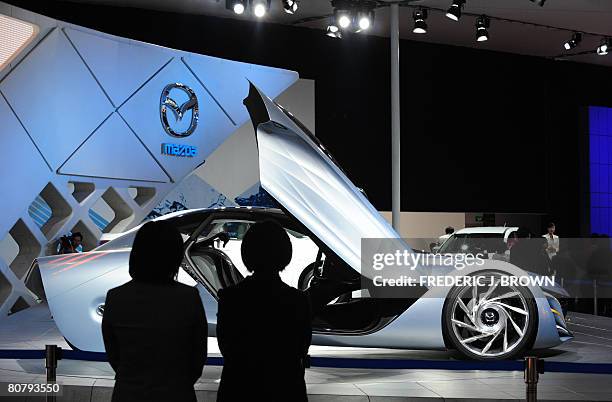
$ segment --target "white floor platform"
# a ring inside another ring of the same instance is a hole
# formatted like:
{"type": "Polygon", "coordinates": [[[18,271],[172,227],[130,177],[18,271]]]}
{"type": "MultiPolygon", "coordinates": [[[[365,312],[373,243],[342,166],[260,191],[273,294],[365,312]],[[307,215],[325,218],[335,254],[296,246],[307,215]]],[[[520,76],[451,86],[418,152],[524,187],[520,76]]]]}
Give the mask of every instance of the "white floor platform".
{"type": "MultiPolygon", "coordinates": [[[[310,401],[376,401],[451,400],[474,401],[497,400],[524,400],[525,386],[520,372],[424,370],[311,368],[305,373],[310,401]]],[[[612,363],[612,319],[570,313],[571,329],[577,337],[572,342],[556,349],[539,353],[548,361],[557,361],[591,363],[612,363]]],[[[45,344],[56,344],[65,348],[69,348],[55,326],[45,305],[16,313],[0,324],[0,349],[43,349],[45,344]]],[[[108,363],[65,360],[61,360],[58,369],[58,380],[67,386],[62,401],[110,401],[114,374],[108,363]]],[[[540,378],[538,397],[542,401],[588,400],[593,401],[612,401],[612,375],[545,373],[540,378]]],[[[327,347],[312,346],[310,352],[312,356],[356,358],[372,358],[446,360],[456,358],[452,352],[405,351],[401,350],[327,347]]],[[[22,360],[0,359],[0,382],[39,382],[44,380],[44,362],[40,360],[22,360]]],[[[215,401],[221,367],[210,366],[205,368],[203,375],[195,387],[200,401],[215,401]]],[[[209,338],[209,350],[211,356],[219,355],[215,338],[209,338]]],[[[1,399],[5,400],[26,401],[18,398],[1,399]]]]}

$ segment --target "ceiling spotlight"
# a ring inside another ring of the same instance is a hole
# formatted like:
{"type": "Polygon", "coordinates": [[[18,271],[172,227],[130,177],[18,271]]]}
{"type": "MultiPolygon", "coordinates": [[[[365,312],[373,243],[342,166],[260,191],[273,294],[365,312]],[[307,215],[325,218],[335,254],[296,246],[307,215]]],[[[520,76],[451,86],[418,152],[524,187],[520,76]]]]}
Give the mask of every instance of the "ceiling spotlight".
{"type": "Polygon", "coordinates": [[[269,0],[268,1],[264,0],[252,0],[252,8],[253,12],[256,17],[261,18],[266,14],[269,8],[269,0]]]}
{"type": "Polygon", "coordinates": [[[540,6],[540,7],[544,6],[544,2],[545,4],[546,0],[530,0],[534,3],[540,6]]]}
{"type": "Polygon", "coordinates": [[[571,38],[571,39],[566,42],[565,41],[564,47],[566,50],[570,50],[576,47],[581,42],[582,38],[582,34],[579,32],[574,32],[571,38]]]}
{"type": "Polygon", "coordinates": [[[326,35],[333,38],[341,38],[342,34],[339,27],[333,22],[327,26],[326,33],[326,35]]]}
{"type": "Polygon", "coordinates": [[[368,30],[371,26],[374,19],[374,11],[372,10],[366,10],[364,11],[359,11],[357,14],[357,18],[358,26],[360,31],[368,30]]]}
{"type": "Polygon", "coordinates": [[[296,0],[282,0],[282,3],[284,11],[289,14],[293,14],[297,11],[298,7],[298,1],[296,0]]]}
{"type": "Polygon", "coordinates": [[[244,13],[244,12],[246,8],[246,0],[226,0],[226,8],[233,11],[234,13],[239,15],[244,13]]]}
{"type": "Polygon", "coordinates": [[[454,21],[458,21],[461,17],[461,12],[466,0],[453,0],[453,2],[448,10],[447,9],[446,17],[454,21]]]}
{"type": "Polygon", "coordinates": [[[476,40],[479,42],[487,41],[489,38],[488,28],[490,27],[490,22],[488,17],[484,15],[482,15],[477,18],[476,23],[476,40]]]}
{"type": "Polygon", "coordinates": [[[427,33],[427,25],[426,21],[428,14],[427,9],[419,8],[414,10],[413,14],[414,24],[413,33],[419,34],[423,34],[427,33]]]}
{"type": "Polygon", "coordinates": [[[603,38],[601,42],[600,46],[597,47],[597,54],[601,56],[607,55],[609,53],[610,49],[611,42],[610,38],[603,38]]]}
{"type": "Polygon", "coordinates": [[[352,22],[352,17],[350,11],[346,9],[337,9],[335,10],[334,11],[334,16],[336,24],[336,26],[340,27],[342,29],[347,29],[351,26],[352,22]]]}

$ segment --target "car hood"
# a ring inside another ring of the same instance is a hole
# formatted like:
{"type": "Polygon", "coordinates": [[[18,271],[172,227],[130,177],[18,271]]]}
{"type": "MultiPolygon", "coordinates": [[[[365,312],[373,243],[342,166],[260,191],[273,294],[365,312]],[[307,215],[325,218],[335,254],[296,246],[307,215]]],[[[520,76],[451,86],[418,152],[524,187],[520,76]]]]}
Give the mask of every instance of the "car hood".
{"type": "Polygon", "coordinates": [[[349,179],[314,135],[292,115],[251,84],[249,94],[244,102],[250,114],[255,130],[258,153],[261,186],[291,215],[305,226],[347,264],[354,269],[361,273],[361,242],[363,238],[401,238],[398,234],[372,205],[363,194],[349,179]]]}

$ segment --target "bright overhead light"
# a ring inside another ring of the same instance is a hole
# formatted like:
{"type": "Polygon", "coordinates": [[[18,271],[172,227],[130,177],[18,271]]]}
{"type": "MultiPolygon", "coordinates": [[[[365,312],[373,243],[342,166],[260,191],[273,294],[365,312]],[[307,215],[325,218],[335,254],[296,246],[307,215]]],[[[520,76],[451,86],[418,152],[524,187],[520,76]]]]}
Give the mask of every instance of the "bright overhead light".
{"type": "Polygon", "coordinates": [[[260,4],[256,4],[254,7],[254,14],[255,16],[260,18],[264,16],[266,12],[265,7],[264,5],[260,4]]]}
{"type": "Polygon", "coordinates": [[[374,17],[374,12],[372,11],[365,10],[363,11],[358,12],[357,17],[359,30],[363,30],[361,31],[368,30],[372,25],[372,24],[374,17]]]}
{"type": "Polygon", "coordinates": [[[245,9],[244,5],[240,2],[237,2],[233,7],[233,11],[237,14],[243,14],[243,13],[245,9]]]}
{"type": "Polygon", "coordinates": [[[269,8],[269,6],[270,2],[265,0],[252,0],[252,7],[253,13],[256,17],[261,18],[266,14],[269,8]]]}
{"type": "Polygon", "coordinates": [[[351,26],[352,20],[350,13],[348,10],[337,10],[336,15],[336,19],[337,23],[340,28],[345,29],[349,28],[351,26]]]}
{"type": "Polygon", "coordinates": [[[359,20],[359,26],[360,30],[366,30],[370,28],[370,20],[367,16],[365,17],[361,17],[359,20]]]}
{"type": "Polygon", "coordinates": [[[234,13],[239,15],[244,13],[244,12],[246,8],[246,0],[226,0],[226,8],[229,10],[233,11],[234,13]]]}
{"type": "Polygon", "coordinates": [[[582,39],[582,34],[579,32],[574,32],[572,35],[571,39],[569,39],[566,43],[565,41],[564,47],[566,50],[570,50],[574,48],[579,45],[582,39]]]}
{"type": "Polygon", "coordinates": [[[413,33],[419,34],[423,34],[427,33],[427,25],[426,21],[428,14],[427,9],[419,8],[414,10],[413,14],[414,24],[413,33]]]}
{"type": "Polygon", "coordinates": [[[482,15],[477,18],[476,23],[476,40],[479,42],[488,41],[489,37],[488,29],[490,25],[490,22],[488,17],[484,15],[482,15]]]}
{"type": "Polygon", "coordinates": [[[298,7],[298,1],[296,0],[282,0],[282,3],[284,11],[289,14],[293,14],[297,11],[298,7]]]}
{"type": "Polygon", "coordinates": [[[374,11],[378,3],[372,0],[332,0],[333,14],[332,21],[327,25],[326,34],[333,37],[339,37],[348,34],[363,32],[370,30],[374,24],[374,19],[375,15],[374,11]]]}
{"type": "Polygon", "coordinates": [[[451,5],[447,11],[446,16],[450,19],[454,21],[458,21],[461,17],[461,12],[466,0],[453,0],[452,4],[451,5]]]}
{"type": "Polygon", "coordinates": [[[609,53],[610,49],[611,42],[610,38],[603,38],[600,45],[597,49],[597,54],[601,56],[607,55],[609,53]]]}
{"type": "Polygon", "coordinates": [[[339,25],[344,29],[348,28],[351,24],[351,22],[350,18],[346,15],[342,15],[339,19],[339,25]]]}

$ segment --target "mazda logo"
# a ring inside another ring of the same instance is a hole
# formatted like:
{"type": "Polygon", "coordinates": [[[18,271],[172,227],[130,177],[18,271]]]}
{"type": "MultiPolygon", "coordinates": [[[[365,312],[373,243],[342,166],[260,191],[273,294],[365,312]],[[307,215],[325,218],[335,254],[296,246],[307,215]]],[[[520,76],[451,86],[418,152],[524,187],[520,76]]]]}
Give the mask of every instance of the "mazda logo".
{"type": "Polygon", "coordinates": [[[198,101],[197,97],[194,91],[186,85],[179,83],[172,83],[165,86],[162,92],[160,100],[160,116],[163,128],[170,136],[181,138],[187,137],[193,133],[197,127],[199,114],[198,101]],[[175,118],[175,122],[178,123],[191,111],[191,119],[188,128],[184,130],[173,129],[168,120],[168,111],[172,112],[175,118]],[[180,91],[187,95],[187,101],[180,105],[170,96],[172,92],[176,92],[180,91]]]}

